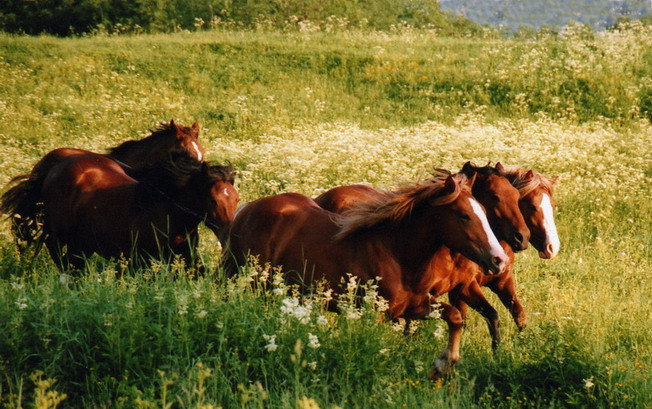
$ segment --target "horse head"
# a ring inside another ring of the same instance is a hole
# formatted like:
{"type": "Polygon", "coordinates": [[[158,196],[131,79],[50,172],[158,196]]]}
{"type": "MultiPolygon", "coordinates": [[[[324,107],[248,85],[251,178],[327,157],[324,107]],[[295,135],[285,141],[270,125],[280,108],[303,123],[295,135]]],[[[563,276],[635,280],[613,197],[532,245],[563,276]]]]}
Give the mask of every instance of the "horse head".
{"type": "Polygon", "coordinates": [[[200,125],[198,122],[194,122],[190,127],[176,124],[173,120],[170,120],[169,126],[171,133],[170,135],[174,137],[173,144],[182,148],[188,152],[192,156],[201,162],[204,160],[205,150],[198,140],[200,129],[200,125]]]}
{"type": "Polygon", "coordinates": [[[441,192],[430,202],[438,212],[437,217],[442,227],[441,235],[444,244],[453,252],[458,252],[483,267],[485,272],[502,273],[508,264],[508,257],[499,243],[490,226],[483,206],[472,196],[471,191],[475,177],[470,178],[449,175],[444,181],[441,192]]]}
{"type": "Polygon", "coordinates": [[[201,174],[202,181],[200,181],[199,186],[204,186],[204,210],[206,217],[204,221],[207,226],[215,233],[218,238],[222,238],[225,233],[227,227],[233,219],[239,200],[239,196],[238,192],[234,186],[235,174],[230,166],[214,165],[210,165],[205,162],[202,163],[201,174]]]}
{"type": "Polygon", "coordinates": [[[558,254],[560,247],[560,240],[557,231],[554,219],[553,211],[556,206],[553,196],[553,186],[557,179],[555,178],[548,178],[542,175],[529,170],[518,180],[516,185],[519,189],[520,194],[519,207],[527,225],[531,232],[530,243],[538,250],[540,258],[549,259],[553,258],[558,254]]]}
{"type": "Polygon", "coordinates": [[[503,165],[499,161],[494,167],[490,166],[478,167],[467,161],[461,170],[468,178],[476,177],[472,189],[473,196],[483,205],[487,212],[487,216],[490,225],[499,240],[505,240],[513,250],[517,252],[526,249],[531,234],[519,208],[519,192],[507,178],[503,165]]]}

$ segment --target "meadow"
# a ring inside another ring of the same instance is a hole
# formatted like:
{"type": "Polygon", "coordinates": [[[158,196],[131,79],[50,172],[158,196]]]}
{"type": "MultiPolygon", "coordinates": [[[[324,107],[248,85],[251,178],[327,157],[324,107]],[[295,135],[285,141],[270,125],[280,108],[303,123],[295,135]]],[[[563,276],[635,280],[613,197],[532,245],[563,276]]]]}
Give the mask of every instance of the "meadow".
{"type": "Polygon", "coordinates": [[[439,321],[420,322],[407,337],[399,326],[380,320],[382,303],[373,293],[373,283],[349,283],[368,287],[367,298],[358,306],[350,292],[341,296],[342,314],[325,312],[326,291],[303,297],[285,287],[281,273],[254,264],[230,281],[217,269],[220,246],[208,230],[202,231],[201,256],[212,272],[201,277],[178,262],[131,271],[122,260],[90,259],[81,275],[62,275],[44,253],[35,258],[18,256],[6,220],[0,226],[0,407],[248,408],[510,408],[531,407],[652,408],[651,178],[652,174],[652,28],[635,23],[602,34],[571,26],[557,36],[543,34],[532,39],[498,38],[491,34],[452,38],[402,24],[384,32],[343,27],[333,20],[291,31],[264,28],[139,35],[99,35],[81,38],[0,36],[0,182],[29,170],[36,160],[54,147],[69,146],[101,151],[126,139],[142,137],[160,121],[200,122],[208,159],[232,163],[237,170],[242,202],[288,190],[314,196],[336,185],[363,182],[387,189],[426,177],[433,166],[458,170],[466,160],[525,166],[558,178],[556,220],[563,247],[557,259],[541,260],[531,248],[517,257],[518,291],[530,318],[527,328],[519,333],[497,298],[487,294],[500,313],[505,341],[492,353],[486,323],[472,310],[463,336],[462,359],[448,379],[434,384],[427,379],[427,370],[445,343],[445,329],[439,321]]]}

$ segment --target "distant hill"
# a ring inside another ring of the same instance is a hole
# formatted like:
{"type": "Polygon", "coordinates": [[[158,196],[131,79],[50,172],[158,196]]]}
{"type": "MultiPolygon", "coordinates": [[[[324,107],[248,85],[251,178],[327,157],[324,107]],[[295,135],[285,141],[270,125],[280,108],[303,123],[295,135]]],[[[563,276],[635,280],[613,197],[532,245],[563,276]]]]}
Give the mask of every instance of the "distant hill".
{"type": "Polygon", "coordinates": [[[459,14],[471,20],[481,24],[501,25],[513,30],[517,29],[521,26],[527,26],[538,29],[545,25],[561,27],[574,21],[589,25],[595,29],[600,30],[612,25],[622,17],[637,19],[652,14],[652,2],[648,0],[439,0],[440,5],[443,11],[459,14]]]}

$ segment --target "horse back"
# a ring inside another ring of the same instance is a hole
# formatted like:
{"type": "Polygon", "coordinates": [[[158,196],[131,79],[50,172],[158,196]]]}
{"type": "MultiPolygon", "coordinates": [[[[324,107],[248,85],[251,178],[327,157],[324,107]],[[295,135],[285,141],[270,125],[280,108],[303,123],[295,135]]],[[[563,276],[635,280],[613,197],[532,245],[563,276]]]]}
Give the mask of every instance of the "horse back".
{"type": "Polygon", "coordinates": [[[325,278],[335,271],[334,262],[341,250],[333,238],[339,228],[335,220],[340,217],[324,210],[308,197],[293,192],[267,197],[245,204],[238,212],[232,223],[229,235],[229,250],[240,264],[244,264],[244,257],[247,253],[258,257],[261,263],[269,262],[273,265],[283,266],[285,271],[299,273],[298,281],[304,283],[316,281],[325,278]],[[312,266],[318,266],[318,271],[312,266]]]}
{"type": "Polygon", "coordinates": [[[137,182],[128,176],[116,162],[102,155],[89,153],[69,156],[60,160],[58,164],[52,167],[45,178],[42,189],[46,217],[52,233],[70,233],[75,225],[92,222],[83,218],[82,214],[91,209],[99,217],[110,219],[110,214],[119,211],[117,203],[124,203],[124,200],[111,200],[112,196],[124,198],[128,191],[132,190],[137,182]]]}
{"type": "Polygon", "coordinates": [[[336,187],[325,192],[313,200],[322,208],[331,212],[338,213],[342,213],[346,210],[359,204],[383,197],[383,193],[369,186],[360,184],[344,186],[336,187]]]}

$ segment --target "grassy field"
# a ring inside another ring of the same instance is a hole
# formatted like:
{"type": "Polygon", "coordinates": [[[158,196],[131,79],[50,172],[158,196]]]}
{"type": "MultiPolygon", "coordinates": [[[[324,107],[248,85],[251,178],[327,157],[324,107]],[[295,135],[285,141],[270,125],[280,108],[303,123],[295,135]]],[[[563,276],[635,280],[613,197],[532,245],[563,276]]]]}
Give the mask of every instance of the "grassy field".
{"type": "MultiPolygon", "coordinates": [[[[28,170],[39,157],[54,147],[71,146],[99,151],[130,138],[141,137],[160,120],[200,121],[209,160],[231,161],[239,172],[238,188],[243,201],[288,190],[315,195],[335,185],[364,181],[385,188],[426,177],[432,167],[460,168],[466,160],[527,166],[560,179],[555,195],[562,248],[558,258],[544,262],[531,249],[517,257],[518,290],[529,316],[529,326],[520,334],[495,296],[488,295],[500,313],[505,343],[493,354],[485,322],[472,311],[463,338],[462,359],[451,378],[435,385],[427,380],[427,370],[445,343],[439,321],[422,322],[407,338],[393,324],[381,321],[372,295],[358,309],[343,295],[344,314],[324,312],[324,292],[304,297],[288,293],[279,275],[255,265],[228,283],[218,271],[200,279],[177,263],[124,274],[124,262],[92,259],[81,276],[62,276],[44,254],[33,260],[19,258],[4,220],[0,229],[0,407],[249,408],[416,408],[533,407],[652,408],[652,288],[651,273],[652,79],[652,29],[635,25],[621,31],[596,34],[573,28],[560,37],[542,37],[535,40],[437,37],[428,31],[405,27],[391,32],[355,31],[292,33],[249,31],[58,39],[0,35],[0,181],[28,170]]],[[[203,230],[201,255],[209,266],[215,266],[220,255],[216,239],[203,230]]]]}

